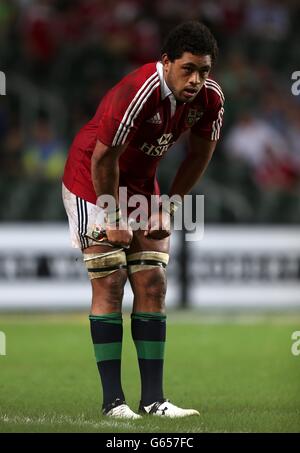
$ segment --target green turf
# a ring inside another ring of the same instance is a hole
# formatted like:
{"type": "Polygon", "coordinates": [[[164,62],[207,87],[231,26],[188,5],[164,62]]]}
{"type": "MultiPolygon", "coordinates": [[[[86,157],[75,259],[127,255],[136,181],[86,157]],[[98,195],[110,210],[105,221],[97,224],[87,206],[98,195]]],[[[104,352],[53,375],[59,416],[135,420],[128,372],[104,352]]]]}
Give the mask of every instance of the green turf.
{"type": "MultiPolygon", "coordinates": [[[[180,316],[170,316],[167,338],[165,377],[165,393],[175,404],[200,409],[201,416],[177,421],[147,417],[137,421],[113,421],[100,415],[100,387],[89,334],[88,316],[65,315],[1,315],[0,330],[5,332],[7,341],[7,356],[0,356],[0,432],[300,432],[300,357],[291,355],[291,333],[300,329],[300,316],[290,318],[270,317],[259,321],[243,319],[239,322],[213,319],[204,323],[202,317],[186,316],[178,322],[180,316]]],[[[126,315],[124,327],[123,368],[123,384],[128,402],[133,409],[137,407],[139,398],[139,378],[135,350],[130,337],[129,319],[126,315]]]]}

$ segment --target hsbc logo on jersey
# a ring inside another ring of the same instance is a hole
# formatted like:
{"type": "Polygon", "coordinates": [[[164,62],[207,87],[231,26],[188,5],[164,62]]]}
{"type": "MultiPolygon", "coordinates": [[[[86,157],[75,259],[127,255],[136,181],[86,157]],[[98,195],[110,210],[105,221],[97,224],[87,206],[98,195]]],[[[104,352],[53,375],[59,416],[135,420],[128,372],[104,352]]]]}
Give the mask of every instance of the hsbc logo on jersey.
{"type": "Polygon", "coordinates": [[[150,156],[162,156],[175,142],[176,141],[171,139],[173,139],[173,134],[171,133],[167,133],[169,134],[164,134],[159,138],[157,140],[157,145],[150,144],[145,142],[140,148],[144,153],[150,156]]]}
{"type": "Polygon", "coordinates": [[[171,133],[167,134],[163,134],[159,139],[157,139],[158,144],[161,145],[165,145],[169,144],[173,136],[173,134],[171,133]]]}

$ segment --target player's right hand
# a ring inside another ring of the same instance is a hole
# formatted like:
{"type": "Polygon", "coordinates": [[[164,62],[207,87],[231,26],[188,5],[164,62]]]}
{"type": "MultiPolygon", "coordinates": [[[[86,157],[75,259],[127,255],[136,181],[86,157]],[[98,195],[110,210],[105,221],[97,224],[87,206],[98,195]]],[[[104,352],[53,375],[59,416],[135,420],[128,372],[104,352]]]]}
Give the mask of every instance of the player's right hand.
{"type": "Polygon", "coordinates": [[[133,237],[133,233],[131,228],[129,224],[125,221],[123,220],[119,220],[121,221],[117,224],[112,225],[108,224],[107,223],[105,227],[107,239],[109,243],[116,246],[129,247],[133,237]]]}

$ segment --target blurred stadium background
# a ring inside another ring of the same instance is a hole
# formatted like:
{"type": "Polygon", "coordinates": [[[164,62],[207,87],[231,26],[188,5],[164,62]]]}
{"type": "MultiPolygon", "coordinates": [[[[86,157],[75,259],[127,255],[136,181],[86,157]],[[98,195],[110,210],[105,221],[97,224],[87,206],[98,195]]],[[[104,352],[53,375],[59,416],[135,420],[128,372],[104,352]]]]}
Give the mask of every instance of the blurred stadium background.
{"type": "MultiPolygon", "coordinates": [[[[103,94],[123,76],[139,65],[158,59],[163,38],[173,26],[184,20],[199,19],[209,26],[219,42],[220,56],[212,75],[221,85],[225,94],[225,121],[221,139],[207,173],[193,193],[205,195],[205,232],[203,241],[191,242],[184,241],[184,232],[173,234],[167,303],[170,308],[185,310],[184,320],[203,323],[205,319],[226,325],[242,314],[243,323],[253,323],[253,310],[263,313],[264,323],[286,325],[285,335],[272,337],[274,358],[285,340],[282,356],[290,353],[290,335],[300,324],[300,202],[300,96],[292,96],[292,73],[300,68],[300,9],[298,0],[215,1],[211,0],[0,0],[0,70],[6,74],[6,95],[0,96],[0,316],[0,330],[16,332],[21,322],[32,332],[32,319],[23,314],[29,310],[88,310],[90,298],[89,284],[78,253],[71,249],[65,215],[61,199],[61,177],[68,148],[76,132],[93,114],[103,94]],[[216,314],[222,313],[226,318],[216,321],[216,314]]],[[[160,164],[161,190],[166,192],[177,165],[186,151],[184,136],[160,164]]],[[[278,381],[270,376],[265,385],[290,379],[287,385],[300,373],[299,367],[287,368],[287,375],[278,381]]],[[[295,392],[291,391],[290,415],[300,423],[299,412],[295,413],[295,392]]],[[[125,306],[130,311],[131,293],[128,287],[125,294],[125,306]]],[[[242,329],[232,341],[232,346],[243,341],[242,329]]],[[[253,359],[262,344],[253,342],[253,359]]],[[[233,423],[227,430],[247,428],[233,423]]],[[[211,330],[211,340],[218,334],[211,330]]],[[[7,371],[7,384],[12,375],[7,371]]]]}
{"type": "MultiPolygon", "coordinates": [[[[60,180],[68,148],[76,132],[93,114],[103,94],[124,75],[139,65],[158,58],[163,38],[170,29],[180,21],[195,18],[208,24],[218,39],[220,54],[213,76],[222,86],[227,100],[225,122],[221,140],[207,174],[193,192],[205,194],[205,239],[200,242],[183,243],[181,234],[173,236],[173,259],[169,271],[168,305],[231,305],[255,305],[300,306],[299,286],[300,241],[298,230],[300,215],[299,191],[300,183],[300,96],[292,96],[292,75],[300,61],[299,30],[300,9],[297,1],[280,2],[275,0],[234,1],[124,0],[107,2],[99,0],[0,0],[0,68],[6,75],[7,95],[0,98],[0,215],[1,223],[0,286],[2,294],[0,308],[44,304],[48,307],[63,303],[88,307],[88,282],[79,262],[74,264],[62,206],[60,180]],[[47,291],[50,283],[55,290],[47,291]]],[[[176,167],[186,150],[184,137],[161,162],[160,177],[162,189],[166,193],[176,167]]]]}

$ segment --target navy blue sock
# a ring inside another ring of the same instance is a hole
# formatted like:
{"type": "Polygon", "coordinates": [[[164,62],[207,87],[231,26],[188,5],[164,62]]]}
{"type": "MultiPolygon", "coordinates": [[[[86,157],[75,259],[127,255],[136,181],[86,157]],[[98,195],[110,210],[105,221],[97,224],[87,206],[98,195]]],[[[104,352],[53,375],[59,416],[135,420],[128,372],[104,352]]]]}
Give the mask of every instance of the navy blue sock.
{"type": "Polygon", "coordinates": [[[103,393],[103,408],[113,403],[117,399],[119,399],[121,404],[125,399],[121,384],[121,360],[122,342],[123,330],[121,313],[110,313],[112,314],[100,315],[89,315],[90,322],[91,334],[94,346],[95,355],[99,372],[101,378],[103,393]]]}
{"type": "Polygon", "coordinates": [[[131,314],[132,319],[131,324],[132,337],[136,347],[138,358],[141,380],[141,405],[148,405],[152,403],[163,399],[163,376],[164,354],[166,334],[166,316],[160,313],[150,313],[140,312],[131,314]]]}

